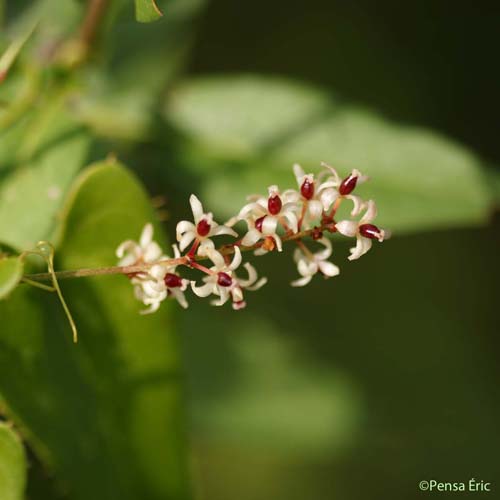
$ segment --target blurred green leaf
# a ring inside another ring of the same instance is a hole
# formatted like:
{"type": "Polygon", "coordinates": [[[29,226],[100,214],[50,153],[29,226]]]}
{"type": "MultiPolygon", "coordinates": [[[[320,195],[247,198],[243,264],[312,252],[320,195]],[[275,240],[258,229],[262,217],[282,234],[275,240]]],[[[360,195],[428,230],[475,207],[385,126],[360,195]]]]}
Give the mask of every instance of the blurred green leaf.
{"type": "Polygon", "coordinates": [[[144,23],[148,23],[156,20],[162,17],[162,13],[157,5],[155,0],[135,0],[136,17],[137,21],[144,23]]]}
{"type": "Polygon", "coordinates": [[[0,257],[0,299],[5,297],[14,289],[22,277],[23,271],[23,264],[20,258],[16,257],[12,257],[4,258],[0,257]]]}
{"type": "MultiPolygon", "coordinates": [[[[29,287],[18,287],[9,300],[0,305],[2,324],[0,335],[0,391],[14,419],[23,428],[36,454],[53,473],[72,499],[131,499],[188,498],[179,369],[176,342],[169,303],[154,315],[142,316],[137,313],[142,306],[135,299],[128,279],[123,275],[64,281],[61,286],[79,329],[79,343],[72,344],[69,328],[55,296],[29,287]]],[[[61,242],[56,251],[56,268],[96,267],[116,264],[115,249],[123,239],[138,238],[144,224],[155,219],[147,196],[135,178],[119,164],[109,162],[91,167],[82,173],[73,187],[63,210],[64,223],[59,232],[61,242]]]]}
{"type": "Polygon", "coordinates": [[[19,249],[31,248],[38,240],[51,238],[65,194],[78,172],[85,163],[90,144],[90,138],[85,129],[74,121],[67,109],[67,94],[63,92],[51,99],[35,113],[26,118],[27,123],[13,129],[18,132],[7,145],[15,150],[15,158],[8,154],[3,158],[8,162],[3,164],[0,179],[0,241],[19,249]],[[15,139],[20,140],[16,145],[15,139]]]}
{"type": "Polygon", "coordinates": [[[232,215],[244,202],[246,195],[256,192],[264,193],[268,185],[278,183],[282,188],[296,186],[290,167],[295,162],[301,163],[306,171],[317,171],[322,160],[332,164],[344,175],[354,167],[371,176],[372,181],[358,189],[361,195],[375,199],[378,203],[380,224],[401,232],[484,223],[488,216],[490,201],[479,162],[471,152],[435,133],[418,128],[394,124],[370,112],[344,103],[315,88],[280,79],[252,76],[200,78],[183,84],[173,90],[165,110],[167,119],[190,139],[188,152],[193,157],[188,166],[203,178],[201,193],[207,206],[227,217],[232,215]]]}
{"type": "Polygon", "coordinates": [[[0,498],[3,500],[22,500],[24,497],[24,492],[26,480],[26,461],[22,442],[10,425],[4,422],[0,422],[0,498]]]}

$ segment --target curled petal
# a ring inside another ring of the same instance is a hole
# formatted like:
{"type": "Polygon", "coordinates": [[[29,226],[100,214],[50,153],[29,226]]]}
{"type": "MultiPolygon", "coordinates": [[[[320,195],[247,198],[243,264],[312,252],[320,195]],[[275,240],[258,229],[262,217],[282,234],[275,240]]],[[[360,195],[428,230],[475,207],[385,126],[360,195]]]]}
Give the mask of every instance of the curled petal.
{"type": "Polygon", "coordinates": [[[353,237],[356,235],[358,228],[358,223],[354,221],[347,220],[343,220],[343,221],[338,222],[335,226],[338,232],[343,235],[349,237],[353,237]]]}
{"type": "Polygon", "coordinates": [[[296,287],[301,287],[306,285],[311,281],[312,277],[312,275],[308,275],[296,280],[295,280],[291,282],[291,286],[296,287]]]}
{"type": "Polygon", "coordinates": [[[350,249],[351,254],[348,258],[350,261],[358,259],[363,255],[369,251],[372,245],[372,240],[358,235],[356,245],[357,246],[350,249]]]}
{"type": "Polygon", "coordinates": [[[181,257],[181,254],[179,249],[177,245],[175,244],[172,245],[174,256],[177,259],[181,257]]]}
{"type": "Polygon", "coordinates": [[[325,162],[321,162],[321,166],[325,168],[325,170],[321,172],[318,176],[318,180],[321,180],[324,176],[329,174],[333,176],[333,177],[332,181],[336,183],[336,185],[338,185],[342,182],[338,174],[335,169],[326,163],[325,162]]]}
{"type": "Polygon", "coordinates": [[[339,267],[332,263],[327,261],[323,261],[318,263],[319,270],[320,270],[322,274],[328,277],[332,277],[337,275],[341,272],[340,271],[339,267]]]}
{"type": "Polygon", "coordinates": [[[265,277],[263,277],[257,281],[254,285],[248,286],[246,288],[247,290],[254,291],[259,289],[267,283],[267,278],[265,277]]]}
{"type": "Polygon", "coordinates": [[[228,288],[226,287],[216,287],[218,288],[219,296],[219,300],[213,301],[212,304],[217,306],[221,306],[225,304],[229,298],[230,297],[230,293],[228,288]]]}
{"type": "Polygon", "coordinates": [[[160,302],[153,302],[148,309],[142,310],[140,312],[141,315],[151,314],[155,312],[159,309],[160,305],[160,302]]]}
{"type": "Polygon", "coordinates": [[[320,196],[320,200],[323,206],[323,211],[328,211],[333,204],[339,196],[339,195],[338,191],[334,188],[328,188],[321,192],[320,196]]]}
{"type": "Polygon", "coordinates": [[[137,243],[131,240],[127,240],[125,241],[119,245],[116,251],[116,256],[119,258],[123,258],[126,252],[134,252],[137,246],[137,243]]]}
{"type": "Polygon", "coordinates": [[[236,286],[232,288],[231,293],[232,298],[233,302],[241,302],[243,299],[243,292],[241,288],[242,287],[236,286]]]}
{"type": "Polygon", "coordinates": [[[181,251],[184,251],[189,244],[195,239],[196,235],[197,234],[193,231],[189,231],[185,233],[184,233],[182,237],[180,238],[179,243],[179,247],[181,251]]]}
{"type": "Polygon", "coordinates": [[[239,283],[242,287],[246,288],[251,285],[256,281],[258,274],[257,276],[257,272],[255,269],[249,262],[245,263],[243,267],[247,270],[248,276],[247,280],[239,279],[239,283]]]}
{"type": "Polygon", "coordinates": [[[282,252],[282,241],[280,237],[276,234],[273,235],[273,236],[278,252],[282,252]]]}
{"type": "Polygon", "coordinates": [[[234,248],[234,255],[231,263],[229,266],[229,270],[234,270],[238,268],[241,263],[242,259],[240,247],[236,246],[234,248]]]}
{"type": "Polygon", "coordinates": [[[345,199],[350,199],[353,203],[353,208],[350,214],[354,217],[358,215],[364,207],[362,199],[358,196],[352,195],[347,195],[343,197],[347,198],[345,199]]]}
{"type": "Polygon", "coordinates": [[[189,221],[183,220],[178,223],[176,227],[176,239],[179,241],[181,238],[183,233],[190,232],[196,232],[196,227],[193,223],[189,221]]]}
{"type": "Polygon", "coordinates": [[[375,202],[372,200],[368,200],[365,205],[366,211],[361,220],[359,224],[361,225],[364,224],[370,223],[376,218],[377,214],[377,208],[375,202]]]}
{"type": "Polygon", "coordinates": [[[225,263],[224,258],[221,253],[216,250],[212,248],[204,248],[202,252],[200,252],[200,255],[204,255],[208,256],[218,270],[222,269],[225,267],[225,263]]]}
{"type": "Polygon", "coordinates": [[[332,253],[332,245],[331,241],[327,238],[324,237],[320,239],[319,238],[318,243],[322,244],[325,248],[324,249],[319,251],[314,254],[316,259],[322,261],[328,259],[332,253]]]}
{"type": "Polygon", "coordinates": [[[246,306],[246,302],[242,300],[242,301],[237,302],[233,301],[232,304],[232,308],[235,310],[240,310],[245,308],[246,306]]]}
{"type": "Polygon", "coordinates": [[[150,243],[152,242],[153,231],[153,227],[151,223],[147,223],[144,227],[140,237],[140,246],[144,248],[150,243]]]}
{"type": "Polygon", "coordinates": [[[188,304],[184,294],[180,289],[176,288],[170,290],[170,292],[180,305],[185,309],[188,307],[188,304]]]}
{"type": "Polygon", "coordinates": [[[206,297],[211,294],[216,292],[216,286],[213,281],[210,281],[199,287],[196,286],[196,282],[195,281],[191,281],[190,283],[192,291],[198,296],[201,297],[206,297]]]}
{"type": "Polygon", "coordinates": [[[202,205],[199,199],[193,194],[192,193],[189,200],[191,207],[195,223],[198,223],[200,219],[204,216],[203,209],[202,205]]]}
{"type": "Polygon", "coordinates": [[[262,235],[262,233],[256,229],[250,229],[246,234],[241,241],[242,246],[251,246],[261,239],[262,235]]]}
{"type": "Polygon", "coordinates": [[[228,235],[230,235],[237,238],[238,234],[234,230],[229,227],[227,227],[224,225],[217,225],[217,226],[211,229],[209,236],[228,235]]]}

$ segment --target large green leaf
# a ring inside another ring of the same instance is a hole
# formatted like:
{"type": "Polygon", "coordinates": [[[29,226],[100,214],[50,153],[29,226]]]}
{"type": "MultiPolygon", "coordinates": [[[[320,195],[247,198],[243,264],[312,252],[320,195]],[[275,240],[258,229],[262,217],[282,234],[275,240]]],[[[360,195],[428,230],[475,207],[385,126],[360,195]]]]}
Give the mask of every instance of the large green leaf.
{"type": "MultiPolygon", "coordinates": [[[[165,305],[156,315],[139,316],[140,304],[135,300],[128,279],[122,276],[108,276],[61,283],[62,288],[79,329],[79,344],[72,344],[70,330],[55,296],[27,287],[20,287],[0,307],[2,326],[0,337],[0,390],[17,422],[22,426],[37,454],[55,473],[55,477],[74,499],[183,499],[188,496],[184,454],[184,434],[181,408],[180,379],[176,343],[169,304],[165,305]]],[[[138,238],[144,224],[154,218],[147,196],[132,175],[118,164],[108,163],[88,168],[78,179],[63,210],[64,224],[60,231],[60,243],[56,253],[58,267],[69,268],[113,265],[115,247],[126,238],[138,238]]]]}
{"type": "Polygon", "coordinates": [[[0,255],[0,299],[1,299],[8,295],[15,287],[21,279],[23,272],[23,262],[17,257],[10,257],[2,258],[0,255]]]}
{"type": "Polygon", "coordinates": [[[66,92],[59,92],[52,98],[47,98],[37,112],[27,117],[22,127],[13,129],[20,132],[15,137],[18,141],[10,141],[1,145],[0,149],[11,148],[16,151],[15,157],[0,152],[0,158],[4,157],[7,161],[2,166],[0,180],[0,241],[14,247],[21,249],[29,248],[35,245],[38,240],[50,238],[58,219],[58,212],[61,208],[65,195],[77,173],[85,163],[91,141],[85,129],[76,123],[66,109],[68,96],[66,92]]]}
{"type": "Polygon", "coordinates": [[[0,422],[0,498],[3,500],[22,500],[24,497],[24,491],[26,479],[26,461],[23,446],[18,436],[8,423],[0,422]]]}
{"type": "Polygon", "coordinates": [[[166,107],[166,116],[174,126],[188,136],[195,159],[191,163],[192,168],[203,177],[201,193],[209,207],[227,216],[232,215],[244,201],[246,195],[264,191],[267,185],[277,183],[284,187],[295,186],[290,166],[295,162],[302,163],[306,171],[317,171],[321,160],[332,164],[344,174],[356,167],[373,179],[358,191],[365,196],[374,198],[379,204],[380,223],[401,232],[482,223],[488,216],[489,200],[479,162],[471,152],[438,134],[423,129],[391,123],[369,111],[346,104],[314,88],[278,79],[252,76],[203,78],[186,82],[173,91],[166,107]]]}

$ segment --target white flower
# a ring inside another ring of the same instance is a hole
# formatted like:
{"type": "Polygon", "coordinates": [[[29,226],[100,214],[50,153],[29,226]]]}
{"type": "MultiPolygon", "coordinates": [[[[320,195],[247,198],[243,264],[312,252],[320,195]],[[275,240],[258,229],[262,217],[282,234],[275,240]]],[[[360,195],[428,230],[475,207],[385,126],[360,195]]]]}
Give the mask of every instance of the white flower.
{"type": "Polygon", "coordinates": [[[278,251],[282,252],[282,242],[280,237],[277,233],[278,225],[281,224],[284,228],[296,233],[298,229],[297,211],[298,207],[297,203],[286,201],[283,203],[278,187],[274,185],[268,188],[269,198],[261,197],[244,206],[236,219],[247,221],[248,231],[241,241],[242,246],[252,246],[262,238],[270,237],[274,239],[278,251]]]}
{"type": "Polygon", "coordinates": [[[331,206],[339,196],[337,188],[339,184],[336,180],[331,178],[321,183],[315,180],[313,174],[305,174],[302,168],[299,164],[294,164],[293,169],[299,189],[299,191],[293,190],[288,190],[283,193],[284,200],[291,202],[301,203],[303,208],[302,210],[301,219],[306,228],[310,228],[310,222],[319,219],[324,212],[328,211],[331,206]]]}
{"type": "Polygon", "coordinates": [[[236,237],[237,233],[230,228],[223,225],[218,225],[213,219],[212,213],[204,213],[202,205],[198,198],[193,193],[189,199],[194,219],[194,223],[187,221],[181,221],[177,224],[176,231],[176,236],[181,251],[184,251],[189,244],[194,240],[195,242],[195,250],[198,246],[214,248],[214,244],[210,239],[210,237],[226,234],[236,237]]]}
{"type": "Polygon", "coordinates": [[[243,309],[246,305],[243,296],[243,289],[256,290],[263,286],[267,282],[266,278],[257,279],[257,272],[251,264],[245,262],[244,266],[248,273],[248,279],[243,279],[236,276],[235,271],[240,265],[242,260],[240,248],[236,246],[234,249],[234,255],[231,263],[226,263],[223,255],[216,250],[207,247],[204,251],[214,265],[210,270],[213,273],[203,278],[204,285],[197,287],[194,281],[191,282],[191,287],[194,293],[201,297],[206,297],[212,294],[219,296],[218,300],[211,302],[215,305],[222,306],[231,296],[233,309],[243,309]]]}
{"type": "Polygon", "coordinates": [[[151,223],[147,223],[144,227],[140,237],[139,243],[132,240],[127,240],[120,244],[116,251],[116,256],[120,259],[117,266],[128,266],[141,263],[150,263],[162,259],[162,251],[159,245],[153,239],[153,227],[151,223]]]}
{"type": "Polygon", "coordinates": [[[386,236],[386,232],[371,223],[377,215],[377,209],[374,201],[370,200],[362,206],[366,211],[360,221],[342,220],[335,225],[338,232],[345,236],[352,237],[356,236],[356,247],[350,249],[351,254],[347,259],[352,260],[357,259],[369,251],[372,245],[372,240],[376,239],[381,243],[386,236]]]}
{"type": "MultiPolygon", "coordinates": [[[[140,312],[143,314],[149,314],[157,311],[162,301],[171,296],[175,298],[183,308],[187,308],[188,304],[183,293],[187,288],[189,281],[180,277],[176,272],[177,264],[158,263],[146,271],[137,273],[131,278],[131,282],[134,286],[134,293],[136,298],[144,303],[149,308],[140,312]]],[[[180,252],[176,245],[173,246],[175,260],[180,257],[180,252]]],[[[168,260],[169,256],[163,256],[162,259],[168,260]]]]}
{"type": "MultiPolygon", "coordinates": [[[[344,198],[353,201],[353,208],[351,212],[351,216],[357,216],[362,209],[363,203],[360,197],[351,194],[357,185],[366,182],[369,178],[356,169],[353,169],[349,175],[342,180],[334,168],[322,161],[321,165],[326,169],[318,175],[318,179],[330,175],[324,183],[336,188],[337,194],[337,198],[331,198],[331,196],[325,196],[325,205],[330,201],[332,203],[338,199],[344,198]]],[[[329,210],[325,207],[325,211],[329,210]]]]}
{"type": "Polygon", "coordinates": [[[338,275],[340,271],[338,267],[327,260],[332,255],[332,245],[329,239],[325,238],[322,238],[317,241],[323,245],[325,248],[317,252],[313,253],[308,250],[305,251],[301,248],[297,248],[294,253],[294,259],[297,264],[298,272],[302,277],[292,282],[291,285],[295,287],[304,286],[310,282],[313,276],[319,272],[323,274],[326,278],[338,275]]]}

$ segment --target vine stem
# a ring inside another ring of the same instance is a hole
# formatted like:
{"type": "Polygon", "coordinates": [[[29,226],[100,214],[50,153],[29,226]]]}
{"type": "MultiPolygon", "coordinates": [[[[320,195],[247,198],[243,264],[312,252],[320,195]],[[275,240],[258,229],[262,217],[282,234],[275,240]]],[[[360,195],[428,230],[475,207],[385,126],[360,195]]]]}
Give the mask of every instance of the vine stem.
{"type": "MultiPolygon", "coordinates": [[[[145,263],[126,266],[116,266],[96,268],[84,268],[72,270],[55,271],[55,276],[58,280],[63,279],[67,279],[118,274],[127,275],[133,275],[147,270],[157,264],[163,264],[172,266],[184,265],[192,268],[192,262],[207,260],[208,257],[201,255],[189,256],[189,254],[179,258],[162,260],[150,263],[145,263]]],[[[327,230],[334,233],[334,221],[330,219],[322,221],[320,226],[316,228],[300,231],[294,234],[289,234],[281,238],[283,242],[297,241],[304,237],[311,236],[314,232],[327,230]]],[[[38,282],[51,281],[54,276],[50,273],[37,273],[22,276],[25,282],[38,282]]],[[[230,255],[234,253],[235,244],[227,244],[217,250],[223,255],[230,255]]],[[[252,246],[244,246],[238,245],[241,251],[250,251],[258,248],[262,245],[262,241],[252,246]]]]}

